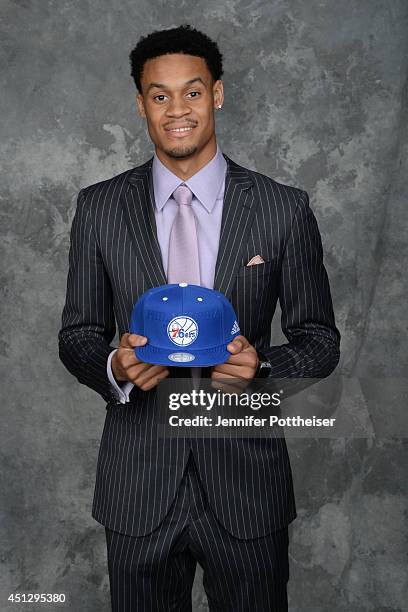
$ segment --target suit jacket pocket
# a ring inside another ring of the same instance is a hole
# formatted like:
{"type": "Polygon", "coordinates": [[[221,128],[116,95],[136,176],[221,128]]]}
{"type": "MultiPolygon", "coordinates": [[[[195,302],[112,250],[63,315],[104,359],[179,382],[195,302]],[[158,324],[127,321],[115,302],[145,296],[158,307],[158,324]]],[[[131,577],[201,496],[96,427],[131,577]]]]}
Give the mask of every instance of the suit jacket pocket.
{"type": "Polygon", "coordinates": [[[276,264],[276,260],[272,260],[262,263],[249,266],[245,265],[240,268],[237,275],[241,277],[243,276],[248,278],[253,277],[259,277],[265,274],[269,274],[271,270],[276,264]]]}

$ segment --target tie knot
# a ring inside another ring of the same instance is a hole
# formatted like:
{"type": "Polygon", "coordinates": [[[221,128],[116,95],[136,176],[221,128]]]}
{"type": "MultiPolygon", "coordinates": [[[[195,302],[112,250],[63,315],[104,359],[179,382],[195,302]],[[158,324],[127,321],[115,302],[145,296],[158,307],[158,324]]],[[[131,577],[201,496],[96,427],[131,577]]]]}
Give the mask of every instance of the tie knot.
{"type": "Polygon", "coordinates": [[[188,186],[184,184],[181,184],[172,194],[174,198],[179,205],[191,205],[192,199],[192,192],[188,186]]]}

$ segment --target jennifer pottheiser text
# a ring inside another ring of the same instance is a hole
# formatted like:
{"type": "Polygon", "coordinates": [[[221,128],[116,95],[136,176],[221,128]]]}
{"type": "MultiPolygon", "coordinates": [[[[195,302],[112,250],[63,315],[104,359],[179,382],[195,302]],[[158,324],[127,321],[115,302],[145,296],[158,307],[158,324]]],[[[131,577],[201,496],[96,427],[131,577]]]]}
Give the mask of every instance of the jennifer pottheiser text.
{"type": "Polygon", "coordinates": [[[322,418],[314,416],[306,418],[298,416],[279,417],[275,415],[270,415],[269,418],[259,418],[252,415],[247,415],[243,417],[233,418],[227,418],[219,416],[215,419],[209,416],[197,415],[191,418],[180,417],[172,414],[169,418],[169,425],[173,427],[268,427],[276,426],[287,427],[333,427],[336,418],[322,418]]]}

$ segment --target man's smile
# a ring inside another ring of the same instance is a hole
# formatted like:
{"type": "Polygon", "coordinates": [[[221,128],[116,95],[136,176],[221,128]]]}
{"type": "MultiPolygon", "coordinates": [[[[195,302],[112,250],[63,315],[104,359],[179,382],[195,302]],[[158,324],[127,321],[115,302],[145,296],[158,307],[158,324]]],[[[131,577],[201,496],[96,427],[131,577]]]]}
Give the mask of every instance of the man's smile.
{"type": "Polygon", "coordinates": [[[165,128],[165,130],[167,134],[170,138],[182,138],[189,135],[191,133],[195,126],[187,125],[183,125],[185,126],[180,126],[169,128],[165,128]]]}

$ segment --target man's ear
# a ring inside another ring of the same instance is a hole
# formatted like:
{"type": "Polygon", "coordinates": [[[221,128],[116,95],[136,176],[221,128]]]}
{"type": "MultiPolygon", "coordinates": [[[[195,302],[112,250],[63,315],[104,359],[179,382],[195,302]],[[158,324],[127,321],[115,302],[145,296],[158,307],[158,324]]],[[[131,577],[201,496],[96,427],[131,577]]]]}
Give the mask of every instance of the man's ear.
{"type": "Polygon", "coordinates": [[[214,83],[213,88],[214,103],[217,108],[220,104],[222,106],[224,101],[224,97],[223,82],[219,79],[214,83]]]}
{"type": "Polygon", "coordinates": [[[136,96],[136,102],[140,116],[145,118],[146,117],[146,113],[145,113],[143,97],[139,92],[136,96]]]}

